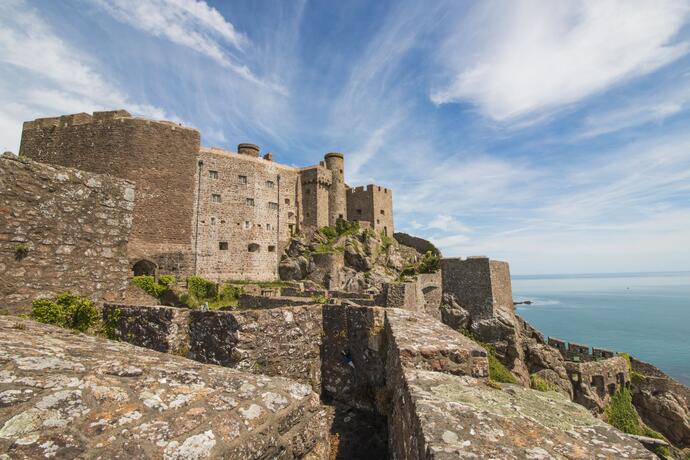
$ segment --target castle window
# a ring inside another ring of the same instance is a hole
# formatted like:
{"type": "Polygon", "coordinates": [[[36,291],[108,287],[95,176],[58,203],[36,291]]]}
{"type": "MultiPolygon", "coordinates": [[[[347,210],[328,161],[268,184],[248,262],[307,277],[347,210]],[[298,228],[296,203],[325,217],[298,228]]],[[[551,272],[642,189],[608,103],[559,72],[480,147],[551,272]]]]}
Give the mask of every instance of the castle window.
{"type": "Polygon", "coordinates": [[[221,220],[220,222],[221,224],[225,224],[227,222],[225,220],[221,220]]]}
{"type": "Polygon", "coordinates": [[[356,211],[358,215],[361,215],[362,213],[362,209],[357,209],[356,211]]]}
{"type": "Polygon", "coordinates": [[[344,219],[343,214],[339,214],[339,219],[343,219],[343,217],[344,219]]]}
{"type": "Polygon", "coordinates": [[[275,252],[275,246],[271,245],[268,246],[268,251],[271,252],[275,252]]]}
{"type": "Polygon", "coordinates": [[[376,221],[377,224],[380,224],[380,220],[378,218],[376,221]]]}
{"type": "Polygon", "coordinates": [[[306,217],[310,217],[310,213],[308,211],[306,214],[306,217]]]}
{"type": "Polygon", "coordinates": [[[218,171],[209,170],[209,175],[210,179],[218,179],[218,171]]]}
{"type": "Polygon", "coordinates": [[[245,221],[244,228],[246,229],[250,229],[251,227],[251,225],[249,221],[245,221]]]}
{"type": "Polygon", "coordinates": [[[380,214],[382,215],[386,215],[385,214],[384,210],[380,210],[380,214]]]}
{"type": "Polygon", "coordinates": [[[248,245],[248,252],[258,252],[260,248],[260,246],[259,245],[255,243],[252,243],[248,245]]]}
{"type": "Polygon", "coordinates": [[[210,222],[213,225],[215,225],[216,221],[216,218],[215,217],[211,217],[210,222]]]}
{"type": "Polygon", "coordinates": [[[290,199],[286,198],[284,201],[286,205],[290,205],[290,199]]]}
{"type": "Polygon", "coordinates": [[[219,250],[228,250],[228,242],[219,242],[219,250]]]}
{"type": "Polygon", "coordinates": [[[343,174],[343,170],[341,169],[339,170],[340,174],[343,174]]]}
{"type": "Polygon", "coordinates": [[[381,187],[379,185],[378,187],[378,191],[381,191],[381,187]]]}
{"type": "Polygon", "coordinates": [[[268,223],[266,225],[266,230],[271,230],[271,225],[272,224],[268,223]]]}
{"type": "Polygon", "coordinates": [[[294,236],[295,226],[294,224],[288,224],[289,229],[291,237],[293,234],[294,236]]]}
{"type": "Polygon", "coordinates": [[[294,217],[294,213],[292,212],[288,212],[288,217],[289,219],[294,217]]]}
{"type": "Polygon", "coordinates": [[[310,190],[309,188],[305,188],[305,194],[308,195],[310,194],[310,190]]]}
{"type": "Polygon", "coordinates": [[[274,182],[269,180],[270,181],[266,181],[266,185],[267,187],[272,189],[273,187],[274,189],[274,182]]]}
{"type": "Polygon", "coordinates": [[[246,205],[250,206],[254,206],[255,204],[254,199],[252,198],[246,198],[245,203],[246,205]]]}
{"type": "Polygon", "coordinates": [[[240,175],[239,178],[240,185],[241,184],[247,184],[247,176],[240,175]]]}
{"type": "Polygon", "coordinates": [[[273,210],[277,210],[278,208],[278,203],[274,202],[269,202],[269,209],[273,210]]]}
{"type": "Polygon", "coordinates": [[[216,203],[220,203],[221,201],[221,195],[219,194],[212,194],[212,202],[216,203]]]}

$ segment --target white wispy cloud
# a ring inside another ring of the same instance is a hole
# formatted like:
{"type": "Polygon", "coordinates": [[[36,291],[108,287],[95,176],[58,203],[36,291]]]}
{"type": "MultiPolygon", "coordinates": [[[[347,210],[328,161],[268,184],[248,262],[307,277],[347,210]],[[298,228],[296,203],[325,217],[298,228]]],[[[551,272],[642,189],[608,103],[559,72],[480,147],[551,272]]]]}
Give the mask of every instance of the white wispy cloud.
{"type": "Polygon", "coordinates": [[[115,19],[157,37],[164,38],[175,44],[189,48],[204,55],[249,81],[286,95],[288,90],[280,84],[260,78],[246,65],[233,55],[232,50],[242,52],[245,45],[249,44],[247,37],[241,33],[214,8],[209,6],[206,2],[198,0],[96,0],[98,4],[115,19]]]}
{"type": "Polygon", "coordinates": [[[431,93],[431,100],[437,104],[467,101],[477,106],[483,114],[495,120],[504,121],[553,109],[579,101],[586,97],[637,76],[649,73],[677,59],[688,52],[688,42],[674,42],[674,37],[686,22],[690,11],[690,4],[682,0],[616,0],[553,2],[533,0],[483,2],[468,17],[464,18],[439,50],[437,58],[446,69],[445,78],[431,93]]]}
{"type": "Polygon", "coordinates": [[[177,120],[175,116],[158,107],[133,101],[116,85],[93,68],[98,64],[89,57],[67,43],[41,18],[37,11],[30,7],[22,0],[8,0],[0,3],[0,60],[5,66],[0,84],[0,100],[4,106],[0,134],[0,145],[2,149],[17,150],[23,121],[43,116],[117,108],[125,108],[137,114],[153,118],[177,120]],[[21,84],[28,80],[31,84],[21,84]]]}

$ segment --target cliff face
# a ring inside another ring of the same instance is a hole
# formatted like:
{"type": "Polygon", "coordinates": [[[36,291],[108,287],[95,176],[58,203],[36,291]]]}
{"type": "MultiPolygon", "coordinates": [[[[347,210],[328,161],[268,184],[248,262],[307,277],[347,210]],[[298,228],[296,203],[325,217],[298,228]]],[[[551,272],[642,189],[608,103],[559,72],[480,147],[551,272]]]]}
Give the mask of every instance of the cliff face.
{"type": "Polygon", "coordinates": [[[668,376],[660,370],[652,365],[632,358],[631,363],[633,374],[632,384],[633,402],[640,416],[645,423],[665,435],[671,443],[682,448],[690,448],[690,389],[668,376]]]}

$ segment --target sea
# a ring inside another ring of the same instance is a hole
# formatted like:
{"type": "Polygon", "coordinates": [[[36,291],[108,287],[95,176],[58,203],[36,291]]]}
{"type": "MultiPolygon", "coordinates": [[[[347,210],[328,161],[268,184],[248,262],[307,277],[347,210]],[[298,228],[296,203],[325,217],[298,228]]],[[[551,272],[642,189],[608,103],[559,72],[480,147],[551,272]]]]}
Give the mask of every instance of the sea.
{"type": "Polygon", "coordinates": [[[690,271],[685,272],[627,273],[562,275],[512,275],[514,301],[531,300],[532,305],[516,305],[517,313],[547,336],[621,352],[627,352],[639,359],[651,363],[686,385],[690,386],[690,271]]]}

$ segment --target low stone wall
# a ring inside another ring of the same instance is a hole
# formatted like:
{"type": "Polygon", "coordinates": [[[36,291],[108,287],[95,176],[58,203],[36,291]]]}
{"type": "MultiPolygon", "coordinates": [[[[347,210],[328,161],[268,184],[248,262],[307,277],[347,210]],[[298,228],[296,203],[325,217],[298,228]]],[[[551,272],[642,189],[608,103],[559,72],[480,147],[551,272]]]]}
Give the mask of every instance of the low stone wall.
{"type": "Polygon", "coordinates": [[[576,362],[566,361],[565,366],[573,388],[573,400],[595,412],[602,413],[611,396],[621,388],[630,386],[630,376],[626,359],[620,355],[606,360],[583,362],[576,362]]]}
{"type": "Polygon", "coordinates": [[[308,386],[285,378],[260,376],[222,367],[205,365],[169,354],[158,353],[124,343],[105,340],[17,318],[0,315],[0,447],[0,458],[147,458],[188,459],[213,458],[258,459],[273,458],[323,460],[329,459],[329,415],[308,386]]]}
{"type": "Polygon", "coordinates": [[[547,342],[549,346],[557,349],[566,360],[575,361],[587,361],[605,359],[611,358],[615,356],[615,352],[601,348],[592,347],[590,352],[590,345],[586,345],[574,343],[567,343],[560,339],[549,337],[547,342]]]}
{"type": "Polygon", "coordinates": [[[203,363],[216,364],[265,375],[286,377],[312,385],[315,391],[320,392],[320,352],[322,328],[321,305],[230,312],[222,311],[203,311],[161,306],[136,306],[106,305],[103,312],[104,320],[115,319],[114,326],[118,337],[127,342],[154,350],[182,355],[203,363]]]}
{"type": "Polygon", "coordinates": [[[240,309],[264,309],[279,308],[293,306],[314,304],[315,302],[311,296],[283,297],[268,297],[261,295],[242,294],[239,297],[238,305],[240,309]]]}
{"type": "Polygon", "coordinates": [[[29,312],[32,300],[42,297],[51,297],[68,290],[96,301],[107,299],[116,300],[125,292],[129,270],[127,252],[135,194],[133,182],[65,167],[52,166],[7,155],[0,158],[0,271],[2,278],[0,285],[0,310],[7,310],[11,313],[24,313],[29,312]]]}
{"type": "Polygon", "coordinates": [[[322,394],[325,400],[334,400],[365,409],[376,410],[377,398],[381,398],[385,389],[385,360],[386,346],[384,335],[385,310],[379,307],[363,307],[342,305],[323,305],[323,340],[321,348],[322,378],[322,394]]]}

